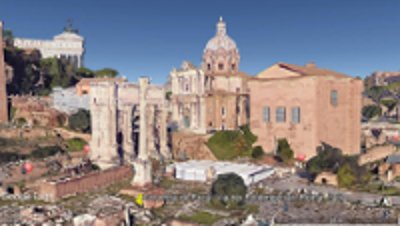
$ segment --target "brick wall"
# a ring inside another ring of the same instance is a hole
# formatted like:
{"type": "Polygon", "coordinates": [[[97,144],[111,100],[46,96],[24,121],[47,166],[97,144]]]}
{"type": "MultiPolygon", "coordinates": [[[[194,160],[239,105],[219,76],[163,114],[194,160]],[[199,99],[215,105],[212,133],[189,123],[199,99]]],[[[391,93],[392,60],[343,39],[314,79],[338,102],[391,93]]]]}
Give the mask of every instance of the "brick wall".
{"type": "Polygon", "coordinates": [[[39,193],[40,197],[49,201],[55,201],[59,199],[80,193],[87,192],[118,182],[125,179],[129,179],[133,177],[133,172],[131,166],[122,166],[101,171],[97,171],[78,177],[68,179],[64,180],[54,181],[44,181],[40,186],[39,193]]]}

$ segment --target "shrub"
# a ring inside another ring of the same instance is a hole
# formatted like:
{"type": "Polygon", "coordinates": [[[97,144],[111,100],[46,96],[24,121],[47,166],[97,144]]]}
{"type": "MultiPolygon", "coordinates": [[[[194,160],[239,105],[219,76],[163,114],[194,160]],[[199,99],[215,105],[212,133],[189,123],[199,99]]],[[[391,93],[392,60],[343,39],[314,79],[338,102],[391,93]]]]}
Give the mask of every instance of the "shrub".
{"type": "Polygon", "coordinates": [[[243,133],[246,140],[250,145],[254,144],[257,140],[257,136],[252,133],[249,127],[249,125],[243,125],[245,126],[241,126],[240,128],[243,133]]]}
{"type": "Polygon", "coordinates": [[[367,118],[365,119],[370,119],[376,117],[376,116],[380,116],[382,114],[381,112],[381,108],[377,105],[368,105],[363,107],[362,112],[363,117],[367,118]]]}
{"type": "Polygon", "coordinates": [[[14,162],[14,161],[26,159],[26,155],[22,155],[14,152],[0,152],[0,163],[3,163],[14,162]]]}
{"type": "Polygon", "coordinates": [[[318,174],[323,171],[328,171],[337,174],[338,178],[339,186],[346,187],[368,183],[371,177],[371,174],[365,166],[358,166],[358,156],[343,156],[340,149],[331,146],[327,144],[323,144],[323,146],[318,150],[317,155],[312,158],[307,162],[306,169],[309,174],[314,177],[318,174]]]}
{"type": "Polygon", "coordinates": [[[339,186],[344,187],[351,187],[354,183],[356,179],[354,173],[349,164],[344,164],[344,165],[340,167],[337,174],[338,182],[339,186]]]}
{"type": "Polygon", "coordinates": [[[261,146],[257,146],[253,148],[252,153],[253,154],[251,154],[253,158],[261,158],[259,157],[263,156],[264,152],[263,148],[261,146]]]}
{"type": "Polygon", "coordinates": [[[290,146],[288,142],[285,138],[278,140],[278,144],[277,155],[280,160],[285,163],[290,163],[293,161],[294,157],[294,153],[290,146]]]}
{"type": "Polygon", "coordinates": [[[75,113],[70,116],[68,122],[69,120],[69,128],[73,130],[86,133],[90,132],[90,112],[86,110],[82,109],[79,109],[78,112],[75,113]]]}
{"type": "Polygon", "coordinates": [[[82,151],[84,147],[87,143],[86,141],[80,138],[73,138],[66,141],[67,145],[67,150],[70,152],[75,152],[82,151]]]}
{"type": "Polygon", "coordinates": [[[217,180],[214,181],[211,188],[211,201],[213,205],[222,205],[228,208],[235,208],[244,204],[245,203],[245,199],[247,188],[243,180],[239,175],[232,173],[222,174],[218,176],[217,180]],[[224,197],[228,197],[225,200],[224,197]]]}
{"type": "Polygon", "coordinates": [[[231,160],[236,158],[239,156],[251,156],[253,143],[258,139],[250,130],[248,126],[242,126],[240,130],[224,131],[218,131],[208,140],[207,144],[210,149],[218,160],[231,160]]]}
{"type": "Polygon", "coordinates": [[[55,155],[55,154],[63,152],[63,150],[58,146],[47,146],[45,147],[40,147],[32,151],[31,156],[32,158],[41,159],[39,158],[44,158],[55,155]]]}
{"type": "Polygon", "coordinates": [[[25,125],[27,122],[28,121],[24,118],[17,118],[16,121],[15,120],[17,126],[19,127],[25,125]]]}
{"type": "Polygon", "coordinates": [[[317,150],[317,155],[307,161],[306,168],[307,170],[313,177],[323,171],[329,171],[333,173],[337,172],[337,168],[342,161],[343,163],[343,159],[341,150],[337,148],[335,148],[327,144],[323,143],[321,147],[317,150]]]}

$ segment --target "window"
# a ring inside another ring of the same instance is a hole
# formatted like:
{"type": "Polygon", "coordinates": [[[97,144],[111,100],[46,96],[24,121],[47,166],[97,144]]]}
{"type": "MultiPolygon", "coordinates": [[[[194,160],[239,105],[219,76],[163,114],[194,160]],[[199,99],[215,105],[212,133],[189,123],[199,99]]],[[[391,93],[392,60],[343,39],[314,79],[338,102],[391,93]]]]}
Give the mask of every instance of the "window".
{"type": "Polygon", "coordinates": [[[263,118],[264,122],[270,122],[270,108],[266,106],[263,108],[263,118]]]}
{"type": "Polygon", "coordinates": [[[211,64],[207,64],[207,68],[210,72],[211,68],[211,64]]]}
{"type": "Polygon", "coordinates": [[[219,70],[223,70],[224,69],[224,65],[222,63],[218,64],[218,66],[219,70]]]}
{"type": "Polygon", "coordinates": [[[300,123],[300,107],[293,107],[292,110],[292,123],[293,123],[297,124],[300,123]]]}
{"type": "Polygon", "coordinates": [[[331,105],[336,106],[337,106],[338,102],[338,94],[336,90],[332,90],[331,93],[330,99],[331,105]]]}
{"type": "Polygon", "coordinates": [[[231,67],[233,71],[234,70],[236,69],[236,65],[234,64],[233,63],[231,67]]]}
{"type": "Polygon", "coordinates": [[[278,107],[276,110],[276,122],[285,122],[286,120],[286,111],[285,107],[278,107]]]}
{"type": "Polygon", "coordinates": [[[225,108],[223,106],[221,109],[221,115],[224,116],[225,116],[225,108]]]}

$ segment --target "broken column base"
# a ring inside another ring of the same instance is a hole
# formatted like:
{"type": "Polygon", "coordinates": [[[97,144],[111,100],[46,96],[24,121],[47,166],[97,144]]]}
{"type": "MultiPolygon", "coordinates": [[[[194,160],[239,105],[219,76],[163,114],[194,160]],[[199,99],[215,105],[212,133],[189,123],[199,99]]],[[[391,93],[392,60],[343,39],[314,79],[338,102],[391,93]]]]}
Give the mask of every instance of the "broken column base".
{"type": "Polygon", "coordinates": [[[133,163],[134,171],[134,177],[131,184],[135,187],[142,187],[147,186],[152,184],[152,168],[151,161],[147,160],[136,159],[133,163]]]}

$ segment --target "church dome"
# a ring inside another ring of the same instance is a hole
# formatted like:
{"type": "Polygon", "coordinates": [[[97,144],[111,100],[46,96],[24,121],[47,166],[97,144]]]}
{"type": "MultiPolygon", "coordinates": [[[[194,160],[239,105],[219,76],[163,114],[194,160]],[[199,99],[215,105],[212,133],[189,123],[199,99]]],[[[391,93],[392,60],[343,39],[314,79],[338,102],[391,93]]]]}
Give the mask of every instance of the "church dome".
{"type": "Polygon", "coordinates": [[[204,50],[202,62],[202,69],[208,74],[235,74],[239,71],[240,55],[238,49],[234,40],[227,35],[226,29],[226,25],[221,16],[216,27],[217,27],[217,31],[215,36],[209,40],[204,50]]]}
{"type": "Polygon", "coordinates": [[[206,46],[205,51],[210,50],[214,51],[220,48],[230,51],[233,50],[237,50],[237,47],[235,42],[232,38],[227,35],[226,30],[226,24],[223,20],[221,16],[220,19],[218,23],[217,24],[217,32],[215,36],[209,40],[206,46]]]}

